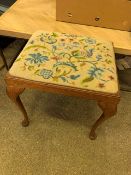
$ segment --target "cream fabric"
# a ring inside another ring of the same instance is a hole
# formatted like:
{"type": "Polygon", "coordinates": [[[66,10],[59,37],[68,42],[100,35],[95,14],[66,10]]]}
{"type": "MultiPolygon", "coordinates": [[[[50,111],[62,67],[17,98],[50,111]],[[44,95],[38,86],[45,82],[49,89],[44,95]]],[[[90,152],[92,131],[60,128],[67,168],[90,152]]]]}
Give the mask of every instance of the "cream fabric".
{"type": "Polygon", "coordinates": [[[16,60],[10,70],[9,73],[14,76],[36,81],[44,82],[61,85],[68,86],[90,90],[102,92],[113,93],[118,93],[118,86],[116,69],[114,53],[112,43],[98,39],[87,36],[81,36],[54,32],[50,33],[42,31],[38,31],[32,36],[21,53],[16,60]]]}

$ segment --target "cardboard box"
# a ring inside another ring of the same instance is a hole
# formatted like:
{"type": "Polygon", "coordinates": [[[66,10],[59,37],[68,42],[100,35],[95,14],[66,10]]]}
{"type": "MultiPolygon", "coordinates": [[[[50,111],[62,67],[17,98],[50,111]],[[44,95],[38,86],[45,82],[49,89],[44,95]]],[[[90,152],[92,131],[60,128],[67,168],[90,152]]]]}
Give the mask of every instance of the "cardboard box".
{"type": "Polygon", "coordinates": [[[74,23],[89,25],[103,27],[109,28],[122,30],[131,31],[131,0],[56,0],[56,20],[61,21],[69,22],[74,23]]]}

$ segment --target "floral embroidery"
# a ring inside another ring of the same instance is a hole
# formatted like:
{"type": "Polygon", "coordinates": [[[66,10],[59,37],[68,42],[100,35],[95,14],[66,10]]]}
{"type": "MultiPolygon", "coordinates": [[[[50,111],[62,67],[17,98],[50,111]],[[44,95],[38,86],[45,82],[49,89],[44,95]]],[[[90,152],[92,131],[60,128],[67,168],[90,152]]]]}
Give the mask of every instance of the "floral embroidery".
{"type": "Polygon", "coordinates": [[[102,59],[102,55],[97,55],[96,57],[97,61],[101,60],[102,59]]]}
{"type": "Polygon", "coordinates": [[[54,32],[50,33],[44,32],[36,32],[31,38],[25,47],[23,51],[16,60],[12,67],[10,71],[11,74],[15,74],[15,76],[21,76],[21,77],[40,81],[53,83],[63,85],[76,87],[81,88],[94,90],[98,91],[113,92],[112,86],[114,88],[114,93],[118,90],[116,70],[113,50],[112,48],[112,44],[106,41],[98,40],[94,38],[90,37],[61,33],[54,32]],[[16,67],[20,67],[18,73],[14,71],[16,67]]]}
{"type": "Polygon", "coordinates": [[[53,72],[51,70],[43,69],[42,69],[39,74],[41,76],[43,76],[43,78],[48,79],[51,77],[52,77],[53,72]]]}
{"type": "Polygon", "coordinates": [[[87,74],[91,76],[89,77],[98,78],[102,76],[102,73],[104,73],[104,70],[100,68],[98,68],[94,66],[95,67],[91,67],[87,74]]]}
{"type": "Polygon", "coordinates": [[[32,64],[40,64],[45,61],[48,61],[48,57],[46,56],[41,55],[40,53],[35,53],[37,54],[33,53],[35,54],[29,54],[30,57],[26,58],[26,60],[30,62],[32,64]]]}
{"type": "Polygon", "coordinates": [[[79,75],[70,75],[70,78],[73,80],[75,80],[81,76],[79,75]]]}
{"type": "Polygon", "coordinates": [[[96,42],[96,40],[91,38],[87,38],[86,40],[85,38],[85,42],[91,44],[95,44],[96,42]]]}

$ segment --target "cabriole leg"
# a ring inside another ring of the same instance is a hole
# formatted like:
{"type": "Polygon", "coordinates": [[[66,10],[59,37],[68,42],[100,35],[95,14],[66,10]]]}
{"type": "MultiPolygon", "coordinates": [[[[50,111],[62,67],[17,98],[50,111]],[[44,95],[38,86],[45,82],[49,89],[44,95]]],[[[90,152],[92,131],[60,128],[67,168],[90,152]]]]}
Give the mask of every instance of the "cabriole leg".
{"type": "Polygon", "coordinates": [[[109,102],[103,101],[99,101],[98,104],[100,108],[101,108],[103,112],[99,119],[96,121],[92,127],[89,137],[91,140],[97,139],[96,138],[97,136],[95,132],[98,126],[100,125],[106,120],[111,117],[115,115],[117,111],[117,106],[118,102],[116,101],[107,101],[109,102]]]}
{"type": "Polygon", "coordinates": [[[24,88],[22,88],[14,86],[7,86],[7,89],[6,87],[8,97],[14,102],[16,102],[14,103],[18,106],[24,117],[24,118],[22,122],[22,126],[25,127],[29,125],[29,121],[26,110],[25,109],[23,105],[19,96],[24,90],[24,88]]]}

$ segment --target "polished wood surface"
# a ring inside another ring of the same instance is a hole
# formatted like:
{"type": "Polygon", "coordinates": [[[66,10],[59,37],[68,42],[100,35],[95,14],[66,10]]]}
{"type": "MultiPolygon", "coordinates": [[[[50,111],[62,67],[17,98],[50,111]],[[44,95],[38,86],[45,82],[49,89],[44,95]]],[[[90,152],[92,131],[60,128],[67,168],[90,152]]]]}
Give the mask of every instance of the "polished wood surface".
{"type": "Polygon", "coordinates": [[[131,32],[122,31],[89,26],[75,24],[60,22],[56,21],[56,0],[17,0],[17,2],[4,14],[0,17],[0,35],[10,36],[15,37],[28,39],[35,31],[40,30],[62,32],[77,34],[84,35],[88,35],[96,37],[99,37],[113,42],[114,46],[115,52],[118,53],[129,55],[131,55],[131,32]]]}
{"type": "Polygon", "coordinates": [[[91,129],[89,136],[89,138],[93,140],[97,138],[96,132],[95,132],[98,127],[99,126],[107,119],[115,115],[117,111],[117,104],[119,103],[120,97],[119,92],[114,94],[106,93],[102,92],[98,92],[89,90],[81,89],[75,87],[71,87],[59,85],[55,85],[50,83],[45,83],[37,81],[33,81],[24,79],[17,77],[15,77],[7,73],[5,79],[7,87],[7,94],[12,101],[18,106],[22,113],[24,117],[24,119],[22,122],[22,126],[24,126],[24,127],[29,125],[29,120],[25,109],[21,101],[19,95],[25,90],[23,89],[32,88],[42,90],[42,91],[47,92],[56,93],[65,95],[69,96],[84,97],[82,98],[92,99],[97,101],[99,106],[103,112],[101,116],[99,118],[94,124],[91,129]]]}

